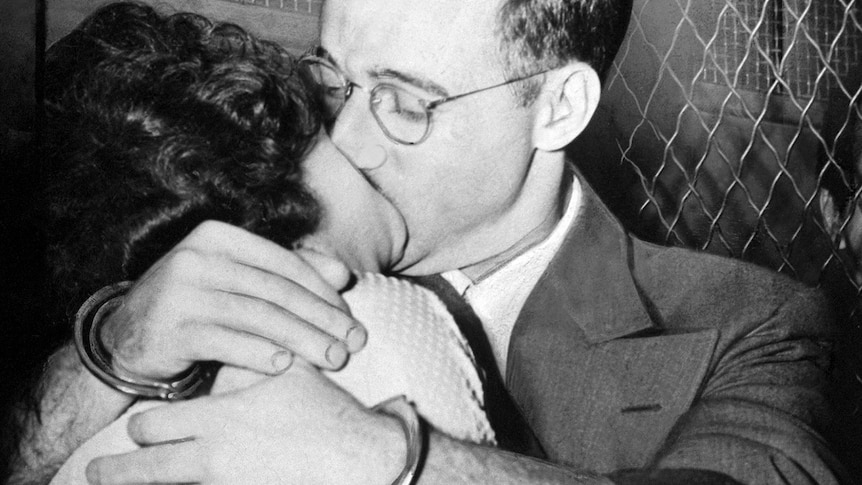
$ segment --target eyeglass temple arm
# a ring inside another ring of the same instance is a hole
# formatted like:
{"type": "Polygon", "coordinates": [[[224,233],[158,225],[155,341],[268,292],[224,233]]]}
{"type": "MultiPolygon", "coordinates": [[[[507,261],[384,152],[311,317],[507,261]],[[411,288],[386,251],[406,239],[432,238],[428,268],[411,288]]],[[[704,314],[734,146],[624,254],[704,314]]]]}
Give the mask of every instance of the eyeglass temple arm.
{"type": "Polygon", "coordinates": [[[505,81],[494,85],[484,87],[467,92],[437,99],[425,103],[425,110],[431,110],[442,104],[462,98],[471,95],[511,84],[529,79],[536,76],[544,74],[550,70],[544,70],[539,72],[511,79],[505,81]]]}

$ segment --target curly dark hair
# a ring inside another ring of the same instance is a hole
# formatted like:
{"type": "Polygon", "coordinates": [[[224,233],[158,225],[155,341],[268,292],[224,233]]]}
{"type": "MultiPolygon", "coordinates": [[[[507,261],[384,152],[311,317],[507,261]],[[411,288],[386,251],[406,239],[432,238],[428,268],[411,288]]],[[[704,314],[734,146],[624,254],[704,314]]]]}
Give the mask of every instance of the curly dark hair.
{"type": "Polygon", "coordinates": [[[199,15],[187,13],[164,15],[147,6],[128,2],[104,6],[47,51],[45,73],[45,125],[41,136],[45,178],[47,255],[54,321],[67,326],[80,303],[101,286],[122,280],[133,280],[204,220],[219,220],[239,226],[288,247],[317,226],[320,209],[301,181],[301,162],[312,146],[320,128],[312,92],[296,72],[296,60],[277,45],[257,39],[235,25],[214,23],[199,15]]]}

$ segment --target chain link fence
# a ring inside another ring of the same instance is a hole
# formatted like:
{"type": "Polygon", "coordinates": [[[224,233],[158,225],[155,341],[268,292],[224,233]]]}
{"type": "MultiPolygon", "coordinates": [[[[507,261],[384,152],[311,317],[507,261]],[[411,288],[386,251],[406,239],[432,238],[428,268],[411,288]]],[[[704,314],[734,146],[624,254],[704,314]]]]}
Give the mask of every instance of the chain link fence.
{"type": "Polygon", "coordinates": [[[606,86],[605,97],[592,130],[605,136],[584,138],[572,148],[572,156],[634,230],[646,238],[662,243],[688,246],[745,259],[779,270],[810,284],[844,292],[846,310],[855,315],[862,290],[862,277],[858,263],[862,162],[856,152],[862,150],[862,126],[857,98],[860,94],[859,61],[862,37],[858,1],[748,0],[677,1],[641,0],[635,2],[631,27],[606,86]]]}
{"type": "Polygon", "coordinates": [[[862,0],[635,0],[628,34],[605,84],[605,92],[594,123],[570,150],[572,159],[628,227],[642,238],[662,244],[679,245],[747,260],[776,270],[824,290],[833,299],[844,332],[839,355],[842,411],[854,431],[843,443],[858,453],[862,432],[862,357],[862,115],[860,95],[862,43],[862,0]]]}

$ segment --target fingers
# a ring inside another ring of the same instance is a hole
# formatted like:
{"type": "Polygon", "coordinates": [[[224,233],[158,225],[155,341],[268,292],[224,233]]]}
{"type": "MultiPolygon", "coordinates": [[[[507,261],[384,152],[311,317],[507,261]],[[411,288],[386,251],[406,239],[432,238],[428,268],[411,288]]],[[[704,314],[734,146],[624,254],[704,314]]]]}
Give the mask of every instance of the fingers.
{"type": "MultiPolygon", "coordinates": [[[[366,343],[367,333],[360,323],[350,317],[348,307],[336,290],[346,287],[351,278],[351,273],[345,265],[338,260],[313,250],[288,251],[278,245],[233,226],[217,222],[207,222],[200,225],[188,239],[190,245],[205,244],[208,249],[226,254],[240,264],[231,264],[227,271],[219,272],[216,265],[208,276],[213,287],[270,301],[294,314],[302,320],[345,343],[349,352],[359,351],[366,343]]],[[[305,354],[301,349],[291,348],[296,352],[312,362],[321,363],[322,354],[315,355],[305,354]]],[[[192,258],[193,264],[201,265],[197,258],[192,258]]]]}
{"type": "Polygon", "coordinates": [[[188,361],[214,361],[233,366],[248,369],[262,374],[275,375],[282,373],[291,367],[294,361],[294,356],[292,352],[270,340],[248,333],[216,325],[212,326],[192,325],[186,338],[190,343],[182,343],[188,350],[188,361]]]}
{"type": "Polygon", "coordinates": [[[130,417],[127,426],[128,435],[136,442],[145,448],[125,454],[104,457],[93,460],[87,467],[86,474],[90,483],[99,484],[166,483],[187,483],[198,482],[205,475],[204,462],[200,443],[195,441],[194,436],[199,430],[195,428],[199,417],[198,408],[188,407],[186,402],[180,402],[169,405],[158,406],[130,417]]]}
{"type": "Polygon", "coordinates": [[[267,374],[282,373],[291,363],[294,354],[322,368],[335,369],[344,365],[350,353],[363,348],[367,337],[365,329],[351,317],[336,288],[346,285],[351,275],[339,261],[311,251],[298,254],[234,226],[217,222],[207,222],[202,224],[142,276],[125,297],[121,306],[105,320],[101,335],[118,365],[134,374],[155,378],[165,378],[176,374],[196,360],[213,360],[267,374]]]}
{"type": "Polygon", "coordinates": [[[268,301],[243,295],[213,292],[208,294],[198,295],[193,303],[196,307],[193,314],[180,317],[165,315],[165,319],[177,318],[173,325],[151,329],[148,335],[122,348],[132,348],[135,352],[126,352],[118,348],[111,350],[116,364],[131,373],[156,378],[167,378],[196,361],[214,361],[271,375],[280,374],[292,365],[294,354],[298,354],[315,365],[327,369],[338,369],[347,362],[348,350],[344,342],[322,331],[304,319],[268,301]]]}
{"type": "MultiPolygon", "coordinates": [[[[177,292],[161,305],[166,309],[155,311],[146,317],[149,325],[140,324],[144,328],[131,332],[132,337],[111,348],[115,364],[133,374],[161,379],[167,378],[186,368],[194,361],[216,361],[270,375],[278,374],[290,367],[295,352],[317,366],[328,369],[337,369],[346,364],[348,349],[344,341],[364,343],[364,330],[359,327],[354,330],[340,330],[344,340],[335,337],[293,313],[268,300],[215,290],[202,292],[177,292]]],[[[322,301],[323,310],[333,314],[329,317],[315,317],[319,320],[346,319],[341,328],[349,327],[351,319],[322,301]]],[[[136,320],[133,315],[124,320],[136,320]]]]}
{"type": "Polygon", "coordinates": [[[201,432],[197,427],[197,420],[201,418],[200,412],[202,408],[201,403],[194,403],[198,406],[187,407],[188,402],[176,402],[169,405],[157,406],[142,412],[137,413],[130,416],[127,425],[127,431],[130,438],[138,444],[142,446],[154,445],[163,443],[178,444],[183,441],[187,441],[201,432]]]}
{"type": "Polygon", "coordinates": [[[125,454],[98,458],[90,462],[86,470],[87,479],[92,484],[130,484],[153,483],[197,483],[205,476],[204,461],[199,444],[192,440],[144,448],[125,454]]]}
{"type": "MultiPolygon", "coordinates": [[[[207,284],[221,292],[233,294],[224,296],[248,297],[270,303],[294,316],[291,320],[301,321],[315,330],[333,337],[345,343],[350,352],[360,350],[365,345],[366,333],[361,324],[340,308],[332,305],[317,294],[293,281],[260,269],[240,264],[231,266],[230,271],[215,271],[208,278],[207,284]]],[[[274,321],[259,321],[258,328],[249,328],[245,329],[253,332],[262,331],[273,326],[274,321]]],[[[296,352],[305,356],[300,349],[289,347],[296,352]]],[[[231,308],[227,308],[233,314],[240,313],[231,308]]]]}
{"type": "MultiPolygon", "coordinates": [[[[349,282],[349,270],[342,264],[331,258],[326,258],[326,273],[333,281],[327,281],[299,255],[278,245],[273,242],[248,232],[240,228],[216,221],[208,221],[199,225],[178,247],[206,248],[253,267],[261,268],[300,284],[323,298],[335,306],[340,307],[346,311],[347,307],[337,292],[349,282]]],[[[317,257],[307,256],[317,262],[321,262],[323,257],[319,253],[317,257]]]]}
{"type": "MultiPolygon", "coordinates": [[[[274,369],[272,361],[278,352],[288,350],[323,368],[332,369],[339,368],[345,364],[348,356],[348,349],[344,341],[320,330],[317,326],[289,311],[266,300],[234,294],[224,294],[221,298],[215,297],[197,321],[185,325],[183,341],[188,347],[189,360],[213,360],[270,374],[279,373],[285,369],[274,369]]],[[[352,332],[348,331],[342,335],[356,340],[353,334],[364,335],[364,330],[352,332]]]]}

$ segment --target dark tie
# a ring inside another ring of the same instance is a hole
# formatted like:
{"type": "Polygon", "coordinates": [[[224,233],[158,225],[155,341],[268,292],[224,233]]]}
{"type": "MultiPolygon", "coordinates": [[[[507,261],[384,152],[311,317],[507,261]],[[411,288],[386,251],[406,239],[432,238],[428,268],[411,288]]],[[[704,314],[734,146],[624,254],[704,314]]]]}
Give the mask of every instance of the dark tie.
{"type": "Polygon", "coordinates": [[[499,371],[487,337],[481,322],[470,306],[447,281],[438,275],[409,279],[413,282],[434,292],[444,303],[470,345],[473,352],[483,380],[485,395],[485,409],[490,423],[495,432],[499,447],[506,450],[539,458],[544,458],[545,454],[527,422],[508,392],[499,371]]]}

